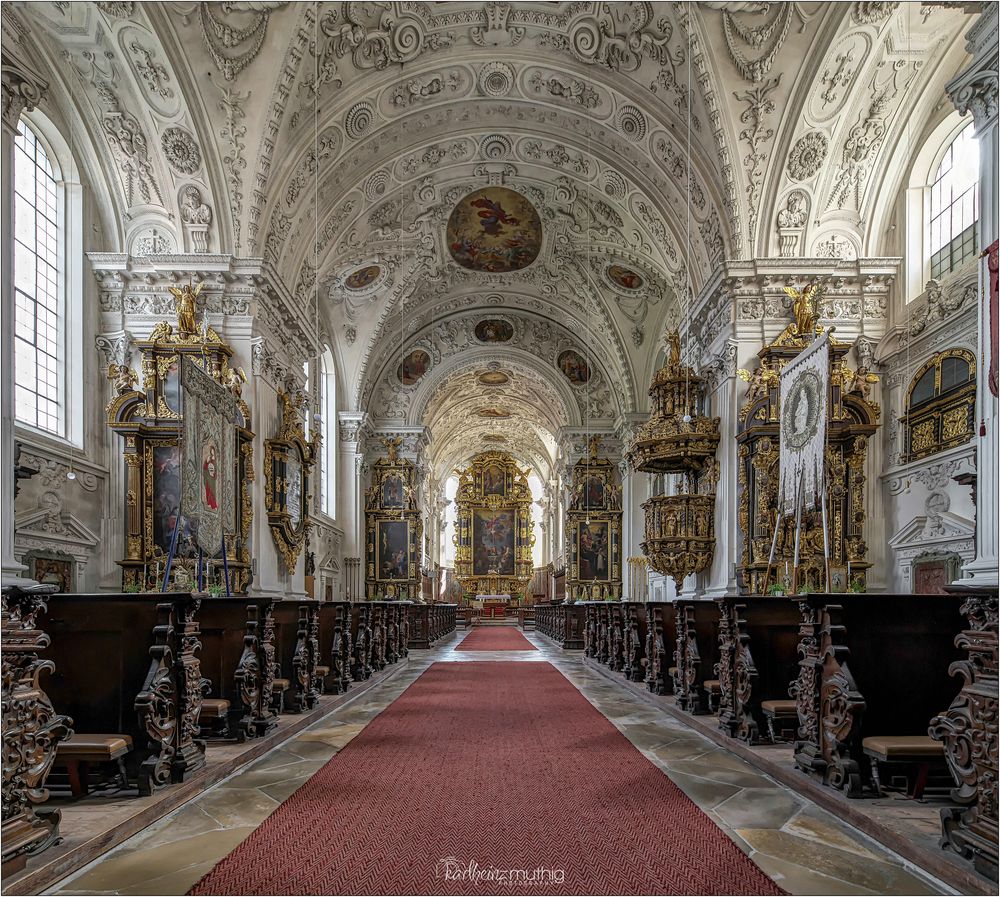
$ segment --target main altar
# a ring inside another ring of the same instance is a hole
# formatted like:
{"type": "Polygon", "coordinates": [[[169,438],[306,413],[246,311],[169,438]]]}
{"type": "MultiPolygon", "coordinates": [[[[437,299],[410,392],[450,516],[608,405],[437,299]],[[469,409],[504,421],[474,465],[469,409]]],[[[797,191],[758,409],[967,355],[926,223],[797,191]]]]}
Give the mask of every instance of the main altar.
{"type": "Polygon", "coordinates": [[[532,497],[525,472],[520,469],[515,459],[506,452],[492,451],[475,455],[468,468],[459,472],[459,488],[456,496],[457,520],[454,541],[456,547],[455,576],[467,594],[516,597],[522,595],[533,573],[532,550],[535,539],[531,514],[532,497]]]}

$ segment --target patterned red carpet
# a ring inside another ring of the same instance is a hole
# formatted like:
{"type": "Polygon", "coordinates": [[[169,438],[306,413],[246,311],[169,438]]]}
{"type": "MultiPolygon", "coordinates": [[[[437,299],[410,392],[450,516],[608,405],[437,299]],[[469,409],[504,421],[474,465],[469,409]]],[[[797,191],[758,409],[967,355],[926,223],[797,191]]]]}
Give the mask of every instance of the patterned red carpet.
{"type": "Polygon", "coordinates": [[[454,650],[461,651],[505,651],[509,650],[526,651],[533,651],[537,650],[518,630],[511,626],[481,626],[472,629],[454,650]]]}
{"type": "Polygon", "coordinates": [[[783,893],[663,774],[649,762],[551,665],[544,662],[437,662],[190,891],[197,895],[540,894],[779,894],[783,893]]]}

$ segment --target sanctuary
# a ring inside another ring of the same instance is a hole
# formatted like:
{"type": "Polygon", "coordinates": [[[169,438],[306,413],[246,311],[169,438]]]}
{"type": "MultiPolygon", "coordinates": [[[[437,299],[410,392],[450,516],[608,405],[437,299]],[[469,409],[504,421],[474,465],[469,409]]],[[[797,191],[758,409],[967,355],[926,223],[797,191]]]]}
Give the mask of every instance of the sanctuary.
{"type": "Polygon", "coordinates": [[[2,892],[12,894],[994,894],[998,887],[998,430],[998,4],[994,2],[589,2],[239,0],[10,2],[2,7],[2,736],[2,892]]]}

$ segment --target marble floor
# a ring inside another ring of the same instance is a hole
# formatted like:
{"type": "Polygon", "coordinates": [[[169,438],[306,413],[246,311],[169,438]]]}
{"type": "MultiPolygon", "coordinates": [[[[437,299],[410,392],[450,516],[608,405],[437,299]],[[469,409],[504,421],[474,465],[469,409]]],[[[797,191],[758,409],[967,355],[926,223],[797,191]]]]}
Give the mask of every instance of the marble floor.
{"type": "Polygon", "coordinates": [[[436,649],[410,652],[409,663],[394,677],[295,736],[243,770],[226,779],[59,884],[51,893],[63,895],[178,895],[183,894],[412,683],[433,662],[548,660],[643,753],[677,784],[783,889],[794,895],[873,894],[898,895],[947,894],[955,892],[913,868],[885,848],[796,793],[759,772],[754,767],[584,666],[580,652],[563,653],[530,631],[526,635],[538,651],[455,652],[463,633],[436,649]]]}

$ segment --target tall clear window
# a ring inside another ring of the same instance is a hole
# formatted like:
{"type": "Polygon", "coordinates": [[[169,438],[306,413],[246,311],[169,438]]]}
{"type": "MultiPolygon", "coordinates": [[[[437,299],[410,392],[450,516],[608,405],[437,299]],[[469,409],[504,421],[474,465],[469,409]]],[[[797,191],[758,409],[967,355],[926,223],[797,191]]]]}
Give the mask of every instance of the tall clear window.
{"type": "Polygon", "coordinates": [[[14,327],[15,333],[14,399],[16,419],[23,424],[61,436],[65,436],[65,376],[64,372],[65,316],[60,277],[62,214],[59,185],[46,149],[30,126],[22,119],[14,150],[14,206],[13,210],[14,250],[13,274],[15,299],[14,327]]]}
{"type": "Polygon", "coordinates": [[[934,178],[930,193],[930,255],[931,277],[937,279],[947,274],[977,252],[976,225],[978,213],[979,147],[970,124],[963,129],[947,149],[934,178]]]}

